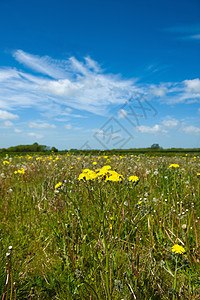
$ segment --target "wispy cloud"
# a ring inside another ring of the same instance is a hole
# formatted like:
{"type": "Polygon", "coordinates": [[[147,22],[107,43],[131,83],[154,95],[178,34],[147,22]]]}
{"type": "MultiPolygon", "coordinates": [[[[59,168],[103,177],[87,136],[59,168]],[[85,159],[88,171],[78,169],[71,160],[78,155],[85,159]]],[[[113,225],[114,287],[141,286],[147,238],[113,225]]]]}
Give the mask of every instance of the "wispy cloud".
{"type": "Polygon", "coordinates": [[[163,120],[162,124],[167,128],[170,129],[174,129],[178,127],[179,125],[179,121],[177,119],[168,117],[167,119],[163,120]]]}
{"type": "Polygon", "coordinates": [[[14,124],[10,121],[9,120],[4,122],[5,127],[12,127],[14,124]]]}
{"type": "Polygon", "coordinates": [[[43,135],[31,132],[27,134],[29,136],[34,138],[35,139],[42,139],[43,137],[43,135]]]}
{"type": "Polygon", "coordinates": [[[51,124],[40,122],[29,122],[28,124],[29,128],[44,129],[50,129],[55,128],[57,127],[53,124],[51,124]]]}
{"type": "Polygon", "coordinates": [[[44,75],[47,75],[52,78],[57,79],[65,78],[66,76],[67,70],[69,63],[66,61],[61,61],[53,59],[48,56],[41,57],[39,56],[30,54],[25,52],[21,50],[18,50],[13,53],[14,58],[19,62],[31,69],[35,71],[44,75]]]}
{"type": "MultiPolygon", "coordinates": [[[[27,53],[21,50],[17,50],[12,54],[19,62],[38,73],[33,73],[10,68],[0,68],[0,119],[13,120],[19,118],[18,114],[11,113],[10,111],[29,108],[34,108],[45,118],[53,119],[59,121],[68,122],[70,117],[86,117],[74,112],[74,109],[105,116],[108,111],[108,107],[125,103],[134,93],[142,93],[148,101],[156,100],[167,104],[186,103],[200,98],[200,79],[186,80],[182,82],[168,82],[155,85],[151,84],[138,83],[136,79],[123,79],[120,75],[110,74],[106,73],[97,62],[93,60],[89,57],[85,57],[83,61],[79,61],[75,57],[71,57],[66,60],[56,60],[47,56],[43,57],[27,53]]],[[[120,118],[125,117],[121,110],[120,118]]]]}
{"type": "Polygon", "coordinates": [[[72,125],[70,124],[66,124],[65,127],[67,130],[72,130],[72,125]]]}
{"type": "Polygon", "coordinates": [[[118,112],[118,117],[119,119],[123,119],[123,118],[127,117],[128,112],[126,110],[122,109],[121,108],[118,112]]]}
{"type": "Polygon", "coordinates": [[[65,129],[70,130],[78,130],[83,129],[81,127],[77,127],[73,126],[70,124],[65,124],[64,127],[65,129]]]}
{"type": "Polygon", "coordinates": [[[200,24],[196,24],[192,25],[185,25],[173,27],[168,28],[164,29],[164,31],[169,32],[175,34],[176,34],[176,38],[178,38],[180,40],[190,41],[191,40],[200,40],[200,24]]]}
{"type": "Polygon", "coordinates": [[[23,131],[21,129],[15,128],[14,131],[16,133],[21,133],[23,131]]]}
{"type": "MultiPolygon", "coordinates": [[[[54,60],[47,56],[41,57],[27,53],[21,50],[18,50],[13,53],[14,58],[24,65],[41,74],[33,74],[8,68],[4,68],[0,69],[0,108],[5,109],[10,109],[34,107],[42,112],[43,110],[47,114],[53,111],[55,115],[57,109],[57,116],[61,115],[61,110],[63,116],[63,110],[62,106],[83,110],[97,114],[104,115],[108,105],[115,103],[121,103],[128,99],[133,92],[137,89],[134,79],[128,80],[121,79],[119,75],[109,74],[105,74],[97,62],[88,57],[83,61],[78,61],[75,57],[71,57],[67,60],[54,60]],[[57,106],[55,111],[52,106],[57,106]]],[[[65,115],[70,114],[66,110],[65,115]]]]}
{"type": "Polygon", "coordinates": [[[192,35],[187,38],[191,37],[189,38],[196,40],[200,40],[200,34],[195,34],[197,35],[192,35]]]}
{"type": "Polygon", "coordinates": [[[186,126],[182,128],[182,131],[187,134],[192,135],[200,135],[200,128],[195,126],[186,126]]]}
{"type": "Polygon", "coordinates": [[[198,77],[197,79],[189,80],[185,80],[183,83],[185,84],[185,88],[187,92],[191,92],[199,95],[200,97],[200,80],[198,77]]]}
{"type": "Polygon", "coordinates": [[[186,24],[184,25],[183,25],[172,27],[165,28],[164,31],[172,32],[177,33],[183,33],[183,34],[187,33],[187,34],[191,33],[195,33],[200,32],[200,24],[192,24],[188,25],[186,24]]]}
{"type": "Polygon", "coordinates": [[[17,114],[14,114],[7,111],[1,110],[0,111],[0,120],[12,120],[20,118],[19,117],[17,114]]]}
{"type": "Polygon", "coordinates": [[[165,134],[168,132],[160,125],[157,124],[152,127],[146,126],[138,126],[136,127],[136,131],[140,132],[141,133],[156,134],[165,134]]]}

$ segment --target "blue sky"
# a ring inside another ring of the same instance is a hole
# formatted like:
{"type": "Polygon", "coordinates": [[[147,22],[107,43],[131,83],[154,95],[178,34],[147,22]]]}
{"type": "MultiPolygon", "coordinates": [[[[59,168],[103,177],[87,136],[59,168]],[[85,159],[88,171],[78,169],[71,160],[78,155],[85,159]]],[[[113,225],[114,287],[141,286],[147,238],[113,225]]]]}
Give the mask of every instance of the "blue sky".
{"type": "Polygon", "coordinates": [[[200,147],[200,4],[199,0],[185,1],[111,0],[47,0],[17,0],[0,0],[0,148],[21,144],[31,144],[35,142],[63,149],[77,148],[78,149],[93,148],[97,149],[150,147],[153,143],[159,143],[163,148],[178,147],[200,147]]]}

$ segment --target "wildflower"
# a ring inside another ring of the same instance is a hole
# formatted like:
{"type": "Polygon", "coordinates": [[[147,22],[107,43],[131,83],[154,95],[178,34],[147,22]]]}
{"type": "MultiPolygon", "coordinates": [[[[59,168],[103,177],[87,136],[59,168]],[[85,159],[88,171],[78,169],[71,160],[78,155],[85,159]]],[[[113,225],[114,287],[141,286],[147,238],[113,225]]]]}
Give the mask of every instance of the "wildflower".
{"type": "Polygon", "coordinates": [[[200,173],[197,173],[197,177],[199,177],[200,179],[200,173]]]}
{"type": "Polygon", "coordinates": [[[80,180],[91,180],[96,178],[97,176],[97,174],[93,171],[89,169],[84,169],[82,173],[80,174],[78,178],[80,182],[80,180]]]}
{"type": "Polygon", "coordinates": [[[134,176],[130,176],[129,179],[129,181],[134,182],[138,182],[139,180],[139,178],[138,177],[133,175],[134,176]]]}
{"type": "Polygon", "coordinates": [[[171,168],[178,168],[180,166],[177,164],[172,164],[168,167],[171,168]]]}
{"type": "Polygon", "coordinates": [[[60,182],[55,185],[55,189],[58,189],[60,186],[61,188],[62,182],[60,182]]]}
{"type": "Polygon", "coordinates": [[[107,173],[108,175],[108,170],[103,168],[101,169],[96,169],[95,171],[98,177],[104,177],[107,173]]]}
{"type": "Polygon", "coordinates": [[[4,165],[9,164],[11,163],[7,161],[3,161],[3,163],[4,165]]]}
{"type": "Polygon", "coordinates": [[[81,172],[84,173],[88,173],[92,170],[88,169],[85,169],[81,172]]]}
{"type": "Polygon", "coordinates": [[[94,165],[95,165],[98,163],[96,162],[91,163],[94,165]]]}
{"type": "Polygon", "coordinates": [[[106,165],[102,167],[102,170],[107,170],[107,171],[111,169],[111,166],[110,165],[106,165]]]}
{"type": "Polygon", "coordinates": [[[14,174],[19,174],[17,173],[21,174],[25,174],[25,170],[26,169],[22,168],[16,171],[14,171],[14,174]]]}
{"type": "Polygon", "coordinates": [[[118,172],[113,171],[109,171],[109,173],[108,173],[105,181],[115,181],[115,182],[119,181],[123,181],[124,179],[123,175],[116,173],[118,172]]]}
{"type": "Polygon", "coordinates": [[[177,244],[175,244],[174,247],[173,245],[171,249],[172,251],[173,252],[177,254],[182,254],[186,252],[184,248],[181,246],[177,244]]]}

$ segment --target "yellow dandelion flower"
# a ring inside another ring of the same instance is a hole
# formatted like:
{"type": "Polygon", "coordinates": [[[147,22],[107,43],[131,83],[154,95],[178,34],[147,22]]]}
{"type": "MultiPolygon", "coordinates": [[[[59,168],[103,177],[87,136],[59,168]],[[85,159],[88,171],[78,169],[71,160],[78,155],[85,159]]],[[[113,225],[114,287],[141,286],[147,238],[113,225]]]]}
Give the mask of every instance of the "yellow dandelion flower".
{"type": "Polygon", "coordinates": [[[138,182],[139,180],[139,178],[138,177],[133,175],[134,176],[130,176],[129,179],[129,181],[134,182],[138,182]]]}
{"type": "Polygon", "coordinates": [[[83,180],[91,180],[96,178],[97,176],[97,174],[93,171],[89,170],[88,172],[83,172],[79,175],[78,179],[80,180],[78,181],[83,180]]]}
{"type": "Polygon", "coordinates": [[[172,246],[171,250],[173,250],[171,251],[177,254],[182,254],[186,252],[186,250],[181,246],[177,244],[173,245],[175,246],[172,246]]]}
{"type": "Polygon", "coordinates": [[[92,170],[88,169],[85,169],[81,172],[84,173],[88,173],[92,170]]]}
{"type": "Polygon", "coordinates": [[[98,163],[96,162],[91,163],[94,165],[95,165],[98,163]]]}
{"type": "Polygon", "coordinates": [[[37,157],[36,160],[42,160],[44,158],[40,157],[37,157]]]}
{"type": "Polygon", "coordinates": [[[197,177],[200,177],[200,173],[197,173],[197,177]]]}
{"type": "Polygon", "coordinates": [[[16,171],[14,171],[14,174],[25,174],[25,172],[24,168],[22,168],[16,171]]]}
{"type": "Polygon", "coordinates": [[[102,170],[107,170],[107,171],[111,169],[111,166],[110,165],[106,165],[102,167],[102,170]]]}
{"type": "Polygon", "coordinates": [[[9,164],[11,163],[7,161],[3,161],[3,163],[4,165],[9,164]]]}
{"type": "Polygon", "coordinates": [[[178,168],[180,166],[177,164],[172,164],[168,167],[171,168],[178,168]]]}
{"type": "Polygon", "coordinates": [[[114,181],[118,182],[119,181],[123,181],[124,179],[123,175],[116,173],[118,172],[113,171],[109,171],[109,173],[108,173],[105,181],[114,181]]]}
{"type": "Polygon", "coordinates": [[[62,182],[60,182],[55,185],[55,189],[58,189],[60,186],[61,188],[62,182]]]}

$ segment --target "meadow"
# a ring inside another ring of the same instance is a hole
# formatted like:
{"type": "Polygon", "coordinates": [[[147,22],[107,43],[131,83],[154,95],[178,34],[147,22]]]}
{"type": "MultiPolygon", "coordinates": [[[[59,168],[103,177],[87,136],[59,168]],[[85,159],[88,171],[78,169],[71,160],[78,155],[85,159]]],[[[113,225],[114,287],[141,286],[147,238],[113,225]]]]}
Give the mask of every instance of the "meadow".
{"type": "Polygon", "coordinates": [[[188,155],[168,157],[164,156],[155,157],[146,155],[106,155],[102,156],[61,154],[52,152],[48,155],[31,154],[23,155],[3,155],[0,159],[0,290],[2,300],[23,299],[129,299],[200,299],[200,218],[200,157],[188,155]]]}

